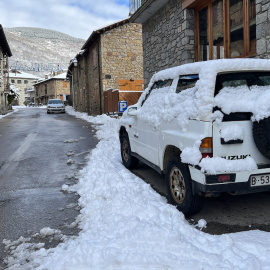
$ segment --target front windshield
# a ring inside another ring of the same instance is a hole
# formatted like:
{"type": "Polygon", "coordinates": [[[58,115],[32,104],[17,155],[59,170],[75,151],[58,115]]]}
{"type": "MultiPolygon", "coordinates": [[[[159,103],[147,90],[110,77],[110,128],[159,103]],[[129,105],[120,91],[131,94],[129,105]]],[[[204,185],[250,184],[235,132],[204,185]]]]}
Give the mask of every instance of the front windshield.
{"type": "Polygon", "coordinates": [[[60,100],[50,100],[48,104],[62,104],[62,101],[60,100]]]}

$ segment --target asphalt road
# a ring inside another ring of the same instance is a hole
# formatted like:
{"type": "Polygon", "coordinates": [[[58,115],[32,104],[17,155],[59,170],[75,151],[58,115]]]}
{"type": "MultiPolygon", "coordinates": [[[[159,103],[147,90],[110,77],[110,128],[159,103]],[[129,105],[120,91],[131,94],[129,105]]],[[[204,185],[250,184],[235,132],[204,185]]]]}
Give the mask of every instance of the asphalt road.
{"type": "Polygon", "coordinates": [[[3,259],[6,255],[4,248],[3,239],[14,241],[21,237],[32,237],[44,227],[60,230],[59,234],[54,237],[46,237],[42,239],[41,235],[34,236],[37,242],[44,242],[48,248],[57,245],[62,235],[73,235],[78,233],[78,229],[68,226],[74,221],[80,210],[77,204],[78,197],[77,193],[70,193],[60,190],[63,184],[70,185],[75,184],[78,179],[77,172],[85,166],[87,156],[97,143],[94,130],[90,123],[67,114],[47,114],[45,108],[26,108],[0,119],[0,245],[0,269],[4,269],[3,259]]]}
{"type": "MultiPolygon", "coordinates": [[[[192,216],[187,219],[190,223],[196,225],[200,219],[204,219],[207,223],[206,227],[201,230],[210,234],[218,234],[231,233],[252,230],[261,230],[270,232],[270,192],[266,192],[264,193],[258,193],[235,196],[228,194],[223,194],[219,197],[215,198],[205,198],[203,209],[198,213],[192,216]]],[[[142,163],[140,163],[138,168],[132,171],[135,174],[151,185],[158,193],[167,198],[167,192],[164,178],[154,170],[142,163]]]]}

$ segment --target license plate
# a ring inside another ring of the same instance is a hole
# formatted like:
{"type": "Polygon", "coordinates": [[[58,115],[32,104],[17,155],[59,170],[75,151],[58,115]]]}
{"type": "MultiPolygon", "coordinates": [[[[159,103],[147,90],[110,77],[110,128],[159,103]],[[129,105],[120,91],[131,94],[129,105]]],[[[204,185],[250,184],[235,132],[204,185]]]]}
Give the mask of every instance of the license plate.
{"type": "Polygon", "coordinates": [[[254,175],[250,177],[250,186],[252,187],[259,186],[270,185],[270,174],[266,174],[262,175],[254,175]]]}

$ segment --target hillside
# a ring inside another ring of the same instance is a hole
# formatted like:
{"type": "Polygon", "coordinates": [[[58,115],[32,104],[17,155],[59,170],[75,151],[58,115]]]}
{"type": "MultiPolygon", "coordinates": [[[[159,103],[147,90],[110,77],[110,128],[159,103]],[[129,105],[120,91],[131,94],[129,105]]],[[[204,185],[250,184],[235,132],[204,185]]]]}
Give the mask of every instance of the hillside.
{"type": "Polygon", "coordinates": [[[41,76],[53,70],[62,69],[67,68],[69,61],[79,52],[85,41],[82,39],[75,38],[66,34],[48,29],[25,27],[16,27],[14,28],[4,28],[5,33],[13,56],[9,60],[10,68],[15,68],[26,71],[33,74],[41,76]]]}

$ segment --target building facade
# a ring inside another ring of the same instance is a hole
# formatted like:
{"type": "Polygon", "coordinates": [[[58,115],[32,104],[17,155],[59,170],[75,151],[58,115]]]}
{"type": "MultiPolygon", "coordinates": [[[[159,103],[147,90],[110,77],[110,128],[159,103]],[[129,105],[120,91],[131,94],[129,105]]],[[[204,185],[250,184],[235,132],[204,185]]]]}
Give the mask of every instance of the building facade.
{"type": "Polygon", "coordinates": [[[129,23],[129,19],[124,20],[93,32],[84,45],[81,52],[76,55],[76,66],[72,60],[67,75],[70,81],[70,88],[74,90],[71,96],[74,99],[73,106],[77,111],[86,112],[91,115],[96,115],[104,113],[104,92],[109,89],[120,89],[119,81],[123,80],[130,81],[143,80],[142,37],[140,24],[129,23]]]}
{"type": "Polygon", "coordinates": [[[146,85],[153,74],[159,70],[195,61],[202,61],[214,59],[254,57],[261,58],[270,58],[270,0],[181,0],[177,1],[173,0],[143,0],[141,5],[131,17],[131,22],[142,23],[144,62],[144,77],[146,85]]]}
{"type": "Polygon", "coordinates": [[[54,73],[52,77],[48,76],[43,80],[39,81],[38,82],[34,84],[35,92],[35,103],[40,104],[46,105],[47,104],[49,99],[60,99],[65,102],[67,101],[70,95],[70,86],[68,82],[66,80],[66,72],[60,74],[54,73]]]}
{"type": "Polygon", "coordinates": [[[12,70],[9,72],[9,76],[10,84],[15,86],[18,90],[19,88],[19,96],[17,100],[13,102],[17,102],[17,105],[23,105],[29,102],[30,98],[30,96],[28,90],[32,89],[33,88],[33,84],[36,80],[40,79],[39,78],[31,74],[24,72],[16,70],[12,70]]]}
{"type": "Polygon", "coordinates": [[[8,57],[11,57],[12,55],[11,51],[4,32],[2,25],[0,23],[0,114],[4,114],[7,113],[8,109],[8,104],[7,97],[9,93],[9,85],[8,68],[9,70],[8,63],[8,57]]]}

